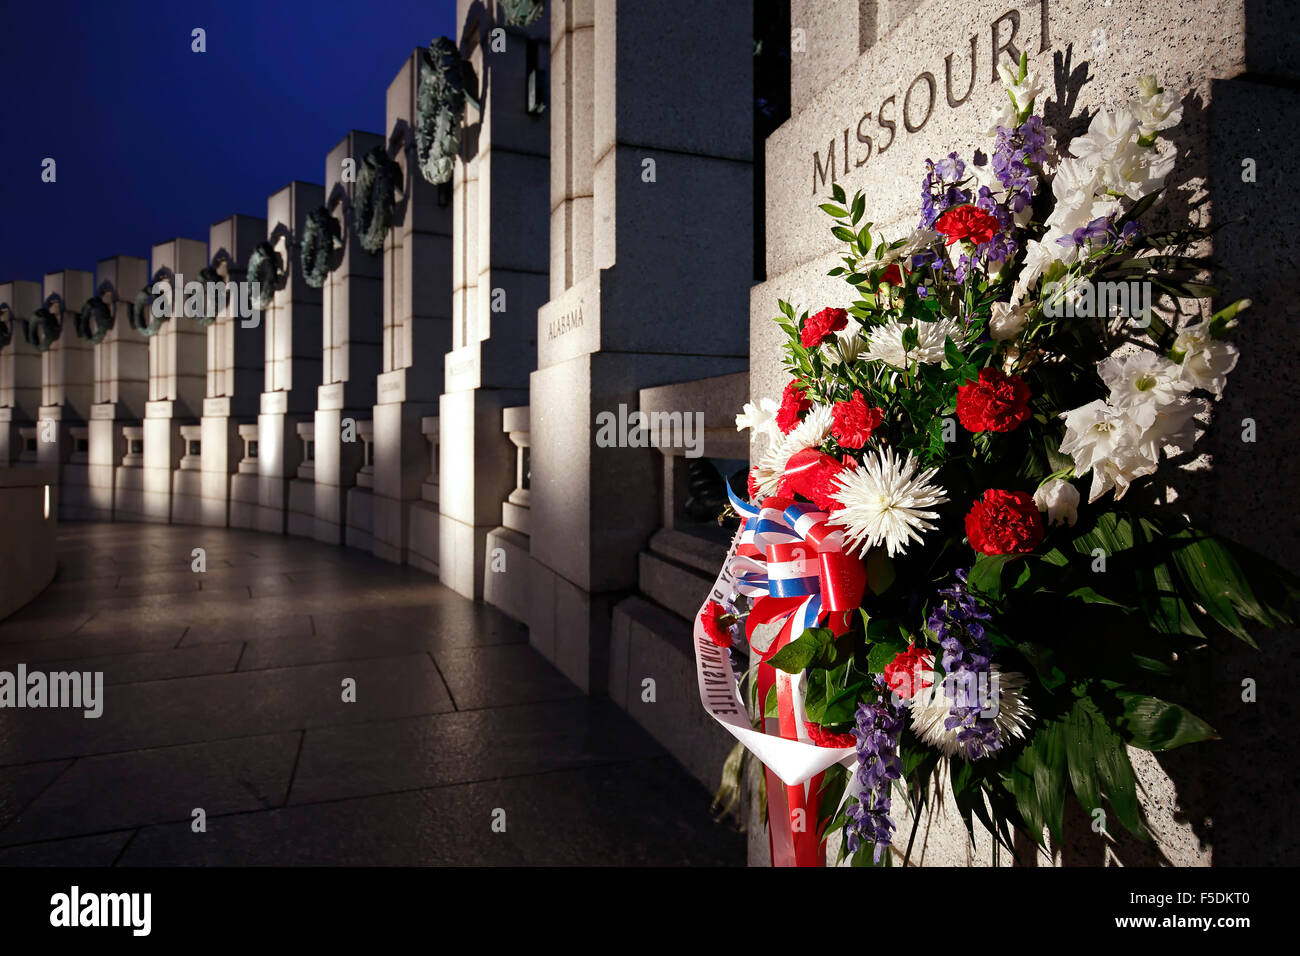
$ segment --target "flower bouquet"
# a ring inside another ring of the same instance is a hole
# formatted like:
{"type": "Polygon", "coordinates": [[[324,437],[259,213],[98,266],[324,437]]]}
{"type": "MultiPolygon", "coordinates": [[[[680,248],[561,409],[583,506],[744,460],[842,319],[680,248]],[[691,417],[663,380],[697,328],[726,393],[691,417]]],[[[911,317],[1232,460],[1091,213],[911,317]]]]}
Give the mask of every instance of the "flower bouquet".
{"type": "Polygon", "coordinates": [[[823,863],[826,836],[841,830],[841,852],[859,866],[890,863],[895,800],[907,800],[914,822],[942,784],[971,832],[977,819],[1009,851],[1017,830],[1044,847],[1047,833],[1061,841],[1067,792],[1095,819],[1149,839],[1126,746],[1158,751],[1215,738],[1212,727],[1186,707],[1192,666],[1210,645],[1290,623],[1295,579],[1248,550],[1194,527],[1158,476],[1186,463],[1239,356],[1230,339],[1245,299],[1209,315],[1209,262],[1196,250],[1208,231],[1189,228],[1153,230],[1143,220],[1161,196],[1176,153],[1159,135],[1182,120],[1179,99],[1146,76],[1127,107],[1097,113],[1087,131],[1061,151],[1034,106],[1041,87],[1024,58],[1000,68],[1008,99],[992,123],[993,151],[926,162],[917,228],[892,242],[865,223],[866,199],[835,186],[823,208],[845,249],[838,268],[853,299],[810,315],[780,302],[789,382],[780,400],[747,405],[737,425],[765,431],[770,445],[748,474],[748,495],[730,497],[742,522],[722,572],[695,625],[703,704],[767,767],[766,794],[775,862],[823,863]],[[729,648],[747,641],[750,665],[736,684],[729,648]]]}

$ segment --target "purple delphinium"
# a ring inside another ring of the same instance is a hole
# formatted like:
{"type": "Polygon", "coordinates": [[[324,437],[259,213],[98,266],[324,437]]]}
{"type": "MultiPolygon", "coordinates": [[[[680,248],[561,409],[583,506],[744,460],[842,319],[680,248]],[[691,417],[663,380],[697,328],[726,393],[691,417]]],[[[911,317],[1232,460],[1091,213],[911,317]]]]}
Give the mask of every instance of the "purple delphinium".
{"type": "Polygon", "coordinates": [[[982,624],[991,616],[981,609],[966,587],[967,571],[959,570],[956,575],[958,583],[939,592],[943,602],[933,609],[927,621],[927,627],[935,633],[943,651],[940,663],[947,675],[943,682],[945,695],[953,701],[944,728],[957,731],[957,743],[969,760],[977,759],[1000,749],[1001,745],[995,720],[982,715],[983,708],[981,689],[989,686],[992,658],[992,645],[982,624]]]}
{"type": "Polygon", "coordinates": [[[921,228],[931,228],[942,213],[953,207],[971,203],[971,194],[959,186],[965,175],[966,165],[954,151],[937,163],[926,159],[926,174],[922,180],[922,209],[921,228]]]}
{"type": "Polygon", "coordinates": [[[1122,246],[1128,245],[1138,236],[1141,231],[1139,224],[1135,221],[1128,221],[1121,229],[1116,229],[1113,219],[1108,226],[1108,233],[1111,241],[1122,246]]]}
{"type": "Polygon", "coordinates": [[[998,262],[1008,260],[1017,250],[1018,244],[1013,235],[1014,218],[1007,206],[996,201],[988,187],[984,186],[980,188],[975,204],[979,208],[991,214],[998,221],[999,229],[989,241],[980,248],[987,262],[998,262]]]}
{"type": "Polygon", "coordinates": [[[857,778],[862,787],[858,800],[846,809],[847,822],[844,831],[848,851],[854,854],[865,841],[874,845],[873,860],[878,864],[884,851],[890,844],[895,825],[890,815],[892,781],[901,778],[902,766],[898,752],[899,738],[904,725],[897,708],[892,704],[882,676],[877,676],[878,699],[870,703],[863,701],[856,711],[856,727],[858,765],[857,778]]]}
{"type": "Polygon", "coordinates": [[[1068,248],[1080,247],[1097,240],[1105,240],[1109,241],[1114,233],[1113,225],[1108,217],[1102,216],[1094,219],[1085,225],[1074,230],[1071,234],[1056,238],[1057,243],[1068,248]]]}
{"type": "Polygon", "coordinates": [[[1030,115],[1023,124],[1014,128],[998,126],[994,153],[992,159],[992,170],[1007,192],[1007,203],[1012,211],[1018,213],[1032,203],[1034,190],[1037,184],[1036,176],[1030,167],[1031,163],[1040,165],[1047,160],[1047,135],[1041,117],[1030,115]]]}

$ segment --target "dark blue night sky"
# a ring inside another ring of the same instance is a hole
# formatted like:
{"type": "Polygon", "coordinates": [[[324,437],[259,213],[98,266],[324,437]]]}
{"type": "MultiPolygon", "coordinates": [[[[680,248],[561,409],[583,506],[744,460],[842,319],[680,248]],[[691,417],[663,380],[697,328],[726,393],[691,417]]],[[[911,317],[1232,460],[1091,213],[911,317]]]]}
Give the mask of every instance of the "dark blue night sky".
{"type": "Polygon", "coordinates": [[[46,272],[67,268],[94,269],[97,260],[122,253],[148,257],[151,244],[182,235],[207,241],[209,224],[237,212],[265,217],[267,196],[293,179],[323,182],[326,152],[350,129],[384,132],[386,87],[411,51],[438,35],[456,36],[455,0],[315,0],[311,3],[246,0],[196,3],[135,0],[0,0],[0,279],[41,279],[46,272]],[[191,30],[206,29],[207,53],[191,52],[191,30]],[[57,182],[41,182],[43,158],[57,160],[57,182]]]}

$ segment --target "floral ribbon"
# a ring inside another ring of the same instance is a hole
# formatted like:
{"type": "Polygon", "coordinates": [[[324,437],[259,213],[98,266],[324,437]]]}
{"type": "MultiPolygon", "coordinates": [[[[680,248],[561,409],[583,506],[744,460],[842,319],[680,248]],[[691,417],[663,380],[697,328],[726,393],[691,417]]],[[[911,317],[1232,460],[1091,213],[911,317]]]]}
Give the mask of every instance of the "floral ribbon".
{"type": "Polygon", "coordinates": [[[751,647],[764,662],[807,628],[817,626],[824,620],[837,636],[847,632],[851,614],[860,604],[867,580],[862,562],[843,552],[843,533],[827,524],[828,515],[811,505],[771,496],[756,506],[743,501],[728,487],[732,506],[746,519],[732,567],[739,572],[739,592],[753,599],[745,631],[751,647]]]}
{"type": "Polygon", "coordinates": [[[776,687],[777,717],[761,720],[762,730],[751,727],[727,651],[711,643],[698,613],[693,632],[699,689],[704,709],[744,745],[765,767],[771,859],[775,866],[824,866],[824,848],[818,829],[818,796],[824,771],[835,763],[852,761],[856,749],[823,747],[811,742],[803,706],[803,675],[790,675],[765,662],[794,636],[826,617],[832,629],[847,627],[849,613],[858,606],[866,583],[862,563],[842,553],[842,536],[825,524],[827,515],[790,499],[768,498],[759,507],[740,500],[729,490],[730,499],[743,520],[707,600],[730,605],[739,593],[751,598],[750,622],[759,614],[759,624],[746,624],[751,643],[766,641],[764,654],[755,649],[757,699],[762,707],[772,687],[776,687]]]}

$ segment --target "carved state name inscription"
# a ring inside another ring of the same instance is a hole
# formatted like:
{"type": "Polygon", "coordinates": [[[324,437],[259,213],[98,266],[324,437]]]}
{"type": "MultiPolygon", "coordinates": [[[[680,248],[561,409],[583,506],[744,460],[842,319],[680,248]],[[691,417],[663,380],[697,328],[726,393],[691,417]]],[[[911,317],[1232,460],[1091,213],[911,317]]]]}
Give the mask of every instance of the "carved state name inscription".
{"type": "Polygon", "coordinates": [[[552,340],[561,336],[574,329],[579,328],[583,325],[583,316],[581,303],[577,307],[562,314],[557,318],[548,322],[547,329],[547,339],[552,340]]]}
{"type": "MultiPolygon", "coordinates": [[[[874,111],[863,112],[856,124],[831,137],[826,152],[814,150],[812,176],[812,195],[818,195],[841,175],[866,165],[873,156],[884,155],[896,140],[900,120],[905,135],[922,131],[935,112],[939,84],[933,71],[923,69],[900,94],[892,91],[874,111]],[[854,134],[854,146],[850,142],[850,133],[854,134]]],[[[944,94],[948,107],[954,109],[963,105],[970,99],[981,70],[978,54],[980,46],[978,34],[972,34],[969,43],[969,65],[954,65],[955,51],[948,53],[943,62],[944,94]],[[965,91],[955,90],[965,76],[965,91]]],[[[998,83],[997,65],[1004,56],[1018,61],[1021,52],[1016,40],[1021,28],[1021,11],[1013,8],[992,21],[989,31],[989,62],[987,70],[991,83],[998,83]]],[[[1049,0],[1039,0],[1039,54],[1050,49],[1049,0]]]]}

